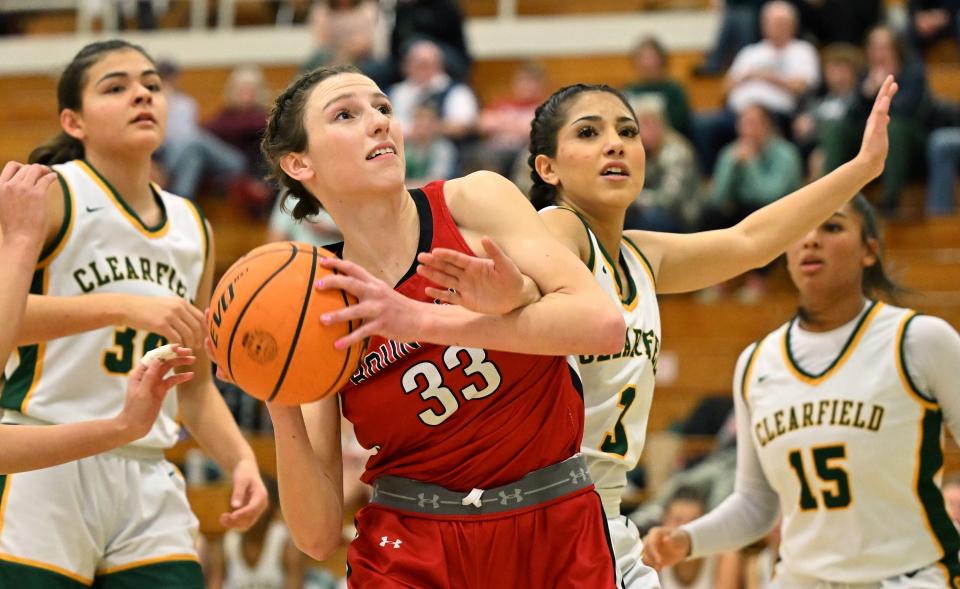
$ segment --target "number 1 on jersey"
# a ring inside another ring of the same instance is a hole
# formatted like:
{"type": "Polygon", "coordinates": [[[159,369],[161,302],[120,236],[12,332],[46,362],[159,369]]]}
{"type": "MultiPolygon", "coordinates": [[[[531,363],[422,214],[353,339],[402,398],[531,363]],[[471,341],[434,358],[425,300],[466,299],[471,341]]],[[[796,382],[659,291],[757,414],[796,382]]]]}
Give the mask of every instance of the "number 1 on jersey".
{"type": "MultiPolygon", "coordinates": [[[[841,465],[831,466],[830,461],[846,458],[846,450],[844,444],[824,447],[813,448],[811,452],[818,478],[825,483],[832,483],[833,488],[824,488],[821,493],[824,506],[828,509],[839,509],[848,507],[852,501],[848,474],[841,465]]],[[[803,461],[803,457],[800,450],[793,450],[788,456],[790,465],[797,475],[800,486],[800,497],[799,501],[801,509],[805,511],[817,509],[818,502],[812,491],[807,479],[803,461]]]]}
{"type": "Polygon", "coordinates": [[[612,430],[606,434],[600,448],[601,451],[623,457],[627,454],[629,442],[623,420],[626,413],[636,398],[636,387],[633,385],[629,385],[620,392],[618,406],[621,407],[621,411],[615,424],[612,430]]]}

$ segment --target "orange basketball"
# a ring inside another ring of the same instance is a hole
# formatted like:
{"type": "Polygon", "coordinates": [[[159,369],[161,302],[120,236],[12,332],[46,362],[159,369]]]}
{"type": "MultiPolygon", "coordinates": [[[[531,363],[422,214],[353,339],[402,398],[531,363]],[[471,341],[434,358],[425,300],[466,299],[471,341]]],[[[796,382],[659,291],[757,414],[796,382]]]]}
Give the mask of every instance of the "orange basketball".
{"type": "Polygon", "coordinates": [[[334,349],[334,342],[360,326],[354,321],[325,326],[320,321],[321,314],[357,303],[355,298],[340,290],[316,290],[314,283],[333,271],[319,265],[320,258],[336,256],[325,249],[298,242],[276,242],[256,248],[232,265],[223,276],[213,293],[207,327],[214,350],[214,362],[245,392],[259,399],[290,405],[312,402],[337,392],[356,369],[363,352],[363,342],[342,350],[334,349]]]}

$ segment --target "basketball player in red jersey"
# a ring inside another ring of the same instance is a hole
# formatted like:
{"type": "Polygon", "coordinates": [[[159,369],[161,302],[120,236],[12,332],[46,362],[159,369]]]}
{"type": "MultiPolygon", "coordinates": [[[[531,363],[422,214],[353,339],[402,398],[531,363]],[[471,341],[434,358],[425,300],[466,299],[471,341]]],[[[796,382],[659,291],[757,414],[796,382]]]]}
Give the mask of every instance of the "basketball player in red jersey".
{"type": "Polygon", "coordinates": [[[370,337],[363,363],[341,395],[304,407],[270,406],[275,428],[282,507],[298,547],[321,560],[338,544],[343,514],[339,410],[353,423],[360,443],[376,450],[362,479],[374,485],[373,503],[356,514],[358,534],[348,550],[349,587],[486,589],[491,587],[614,588],[614,568],[600,503],[578,451],[583,427],[583,405],[576,376],[563,354],[616,352],[622,348],[624,325],[619,313],[575,256],[553,240],[523,195],[504,178],[485,171],[409,192],[405,189],[402,133],[392,116],[389,100],[371,80],[349,67],[306,73],[278,97],[262,146],[299,219],[325,208],[343,233],[342,259],[324,262],[340,274],[324,278],[319,288],[341,288],[355,295],[360,303],[322,318],[327,323],[361,319],[364,325],[336,343],[340,347],[370,337]],[[436,304],[434,285],[416,272],[417,258],[437,247],[513,260],[493,270],[472,311],[461,306],[436,304]],[[501,292],[519,292],[516,301],[505,302],[501,292]]]}

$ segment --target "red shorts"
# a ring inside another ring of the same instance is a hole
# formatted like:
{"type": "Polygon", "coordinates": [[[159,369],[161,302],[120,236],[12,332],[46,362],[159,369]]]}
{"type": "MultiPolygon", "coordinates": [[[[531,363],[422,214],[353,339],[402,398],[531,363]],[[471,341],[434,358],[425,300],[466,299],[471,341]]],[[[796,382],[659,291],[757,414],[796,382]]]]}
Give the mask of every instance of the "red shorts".
{"type": "Polygon", "coordinates": [[[528,509],[486,516],[433,518],[374,505],[366,506],[356,514],[358,536],[349,546],[347,555],[348,585],[351,589],[507,589],[517,587],[564,589],[612,589],[616,587],[614,558],[599,497],[591,487],[582,491],[528,509]]]}

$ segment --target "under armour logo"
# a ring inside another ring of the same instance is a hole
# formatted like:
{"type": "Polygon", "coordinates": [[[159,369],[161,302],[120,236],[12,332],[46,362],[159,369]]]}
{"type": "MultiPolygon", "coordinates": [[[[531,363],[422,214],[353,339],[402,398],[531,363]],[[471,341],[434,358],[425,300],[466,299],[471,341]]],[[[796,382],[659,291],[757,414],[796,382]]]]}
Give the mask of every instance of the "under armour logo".
{"type": "Polygon", "coordinates": [[[582,468],[581,468],[572,471],[571,470],[569,474],[571,478],[572,483],[582,482],[587,480],[588,474],[586,470],[582,468]]]}
{"type": "Polygon", "coordinates": [[[433,509],[440,509],[439,500],[439,495],[433,494],[432,498],[428,499],[423,493],[418,493],[418,507],[424,507],[429,503],[433,509]]]}
{"type": "Polygon", "coordinates": [[[389,540],[388,536],[382,536],[381,540],[379,544],[380,547],[384,547],[391,543],[394,549],[399,549],[401,544],[402,544],[402,540],[398,539],[394,540],[389,540]]]}
{"type": "Polygon", "coordinates": [[[518,504],[524,500],[522,490],[516,487],[511,494],[507,494],[507,493],[503,491],[499,491],[500,500],[499,503],[504,506],[508,505],[511,499],[518,504]]]}

